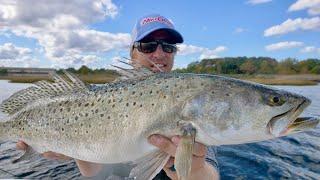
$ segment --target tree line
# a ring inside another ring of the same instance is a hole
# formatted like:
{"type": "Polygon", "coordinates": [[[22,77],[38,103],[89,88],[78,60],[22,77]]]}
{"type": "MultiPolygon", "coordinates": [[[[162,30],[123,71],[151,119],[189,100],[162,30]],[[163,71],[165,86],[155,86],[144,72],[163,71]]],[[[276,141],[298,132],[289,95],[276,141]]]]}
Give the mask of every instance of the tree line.
{"type": "Polygon", "coordinates": [[[223,57],[225,58],[203,59],[203,60],[190,63],[186,68],[177,69],[174,71],[183,73],[188,72],[196,73],[219,74],[280,74],[320,74],[320,59],[307,59],[299,61],[299,60],[293,58],[289,58],[279,61],[273,58],[267,57],[223,57]]]}

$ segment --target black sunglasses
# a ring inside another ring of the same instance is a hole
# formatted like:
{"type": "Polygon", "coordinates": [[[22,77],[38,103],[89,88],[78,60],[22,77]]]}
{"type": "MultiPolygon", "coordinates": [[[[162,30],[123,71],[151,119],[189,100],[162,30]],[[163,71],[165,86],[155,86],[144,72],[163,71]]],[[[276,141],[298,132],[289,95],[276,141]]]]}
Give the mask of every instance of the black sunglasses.
{"type": "Polygon", "coordinates": [[[171,44],[163,41],[161,40],[154,40],[156,41],[146,42],[135,42],[133,46],[135,48],[137,48],[140,52],[145,53],[151,53],[157,50],[158,45],[161,45],[163,51],[167,53],[173,53],[177,51],[177,46],[175,44],[171,44]]]}

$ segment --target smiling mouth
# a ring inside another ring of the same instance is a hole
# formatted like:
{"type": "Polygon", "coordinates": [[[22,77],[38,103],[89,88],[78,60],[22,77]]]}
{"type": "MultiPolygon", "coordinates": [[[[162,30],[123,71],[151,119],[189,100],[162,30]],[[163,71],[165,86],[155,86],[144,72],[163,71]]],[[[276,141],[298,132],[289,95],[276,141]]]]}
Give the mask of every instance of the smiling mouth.
{"type": "Polygon", "coordinates": [[[286,121],[282,118],[286,117],[290,120],[286,126],[278,135],[285,135],[285,133],[290,126],[291,125],[298,119],[298,117],[306,107],[310,105],[310,101],[304,100],[297,106],[297,107],[289,109],[289,110],[272,118],[268,123],[267,126],[267,128],[270,134],[274,135],[274,131],[276,123],[279,121],[286,121]]]}
{"type": "Polygon", "coordinates": [[[158,64],[156,63],[151,65],[152,68],[156,67],[161,68],[168,66],[164,64],[158,64]]]}

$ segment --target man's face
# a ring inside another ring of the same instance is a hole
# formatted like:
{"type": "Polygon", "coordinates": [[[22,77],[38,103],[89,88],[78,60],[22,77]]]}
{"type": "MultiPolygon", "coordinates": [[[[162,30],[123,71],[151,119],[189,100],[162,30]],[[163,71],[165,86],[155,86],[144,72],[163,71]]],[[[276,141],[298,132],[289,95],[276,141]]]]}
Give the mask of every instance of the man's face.
{"type": "MultiPolygon", "coordinates": [[[[170,72],[173,66],[174,58],[174,57],[176,53],[168,53],[163,51],[161,45],[158,45],[157,49],[153,52],[149,53],[145,53],[141,52],[136,48],[133,49],[132,56],[133,62],[148,68],[154,72],[162,72],[160,71],[166,72],[170,72]],[[158,68],[155,66],[157,64],[158,68]]],[[[171,37],[169,33],[167,31],[163,30],[159,30],[153,32],[143,39],[142,42],[148,42],[156,40],[162,40],[166,42],[170,42],[171,37]]]]}

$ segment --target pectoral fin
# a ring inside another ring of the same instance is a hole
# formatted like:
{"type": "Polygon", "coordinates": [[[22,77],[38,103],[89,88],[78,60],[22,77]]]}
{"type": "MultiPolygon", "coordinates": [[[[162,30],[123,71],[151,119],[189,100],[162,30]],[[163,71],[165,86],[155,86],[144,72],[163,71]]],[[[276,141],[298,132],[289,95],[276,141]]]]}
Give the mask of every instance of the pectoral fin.
{"type": "Polygon", "coordinates": [[[140,180],[152,180],[163,168],[171,156],[162,151],[156,150],[158,151],[155,151],[132,163],[136,165],[130,172],[129,178],[140,180]]]}
{"type": "Polygon", "coordinates": [[[184,123],[180,124],[181,128],[180,129],[182,133],[181,139],[178,145],[176,152],[175,158],[175,162],[174,162],[178,177],[179,180],[186,180],[188,177],[190,173],[192,164],[192,160],[194,144],[195,142],[196,130],[192,124],[193,123],[182,122],[184,123]]]}

